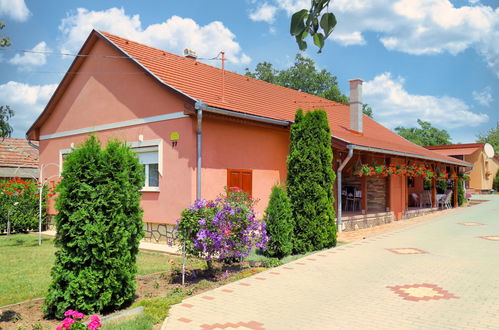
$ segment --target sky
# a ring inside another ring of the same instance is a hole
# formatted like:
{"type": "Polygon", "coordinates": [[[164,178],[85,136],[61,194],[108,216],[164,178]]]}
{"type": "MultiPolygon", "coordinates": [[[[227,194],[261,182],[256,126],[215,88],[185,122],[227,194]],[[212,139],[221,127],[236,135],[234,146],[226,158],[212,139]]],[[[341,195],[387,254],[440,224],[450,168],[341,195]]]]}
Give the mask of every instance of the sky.
{"type": "MultiPolygon", "coordinates": [[[[320,55],[311,45],[304,54],[315,61],[318,68],[327,70],[337,77],[341,91],[348,95],[348,79],[363,78],[363,101],[372,107],[375,119],[388,128],[417,126],[417,118],[449,132],[453,143],[474,143],[477,135],[495,127],[499,118],[499,0],[332,0],[328,9],[336,15],[338,23],[320,55]]],[[[253,70],[258,62],[269,61],[279,70],[292,66],[298,47],[289,33],[290,16],[297,10],[310,7],[310,0],[203,0],[177,1],[171,0],[113,1],[0,0],[0,18],[6,25],[0,34],[11,38],[12,46],[0,49],[0,105],[8,105],[16,111],[10,122],[14,129],[13,137],[24,137],[27,130],[44,108],[74,58],[63,54],[76,54],[92,29],[102,30],[180,55],[186,47],[195,50],[200,57],[212,58],[223,50],[228,58],[227,69],[243,74],[246,68],[253,70]]],[[[219,61],[209,61],[211,65],[220,65],[219,61]]]]}

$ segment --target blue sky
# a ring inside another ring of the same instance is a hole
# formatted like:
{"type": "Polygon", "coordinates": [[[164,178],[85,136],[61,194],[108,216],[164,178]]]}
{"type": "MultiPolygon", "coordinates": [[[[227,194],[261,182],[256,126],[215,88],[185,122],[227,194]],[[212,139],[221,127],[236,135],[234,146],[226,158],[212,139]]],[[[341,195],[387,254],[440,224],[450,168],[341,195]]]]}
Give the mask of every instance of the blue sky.
{"type": "MultiPolygon", "coordinates": [[[[332,0],[330,7],[337,17],[338,24],[321,55],[311,46],[305,54],[314,59],[320,68],[325,68],[337,76],[342,91],[348,95],[348,79],[360,78],[364,80],[364,101],[373,107],[375,119],[390,128],[400,125],[408,127],[415,126],[418,118],[429,121],[436,127],[448,130],[454,143],[474,142],[477,134],[494,127],[499,119],[499,1],[479,0],[332,0]]],[[[115,1],[0,0],[0,20],[8,24],[0,33],[11,37],[13,46],[0,50],[0,104],[8,104],[17,111],[12,121],[15,137],[23,137],[27,129],[42,110],[74,58],[59,53],[76,53],[92,28],[100,29],[178,54],[185,48],[195,49],[201,57],[211,57],[224,50],[230,60],[228,69],[242,74],[247,66],[252,70],[258,62],[269,61],[279,68],[285,68],[291,65],[298,50],[293,38],[288,34],[290,14],[308,5],[310,0],[267,0],[115,1]],[[26,53],[18,50],[32,50],[51,53],[26,53]]]]}

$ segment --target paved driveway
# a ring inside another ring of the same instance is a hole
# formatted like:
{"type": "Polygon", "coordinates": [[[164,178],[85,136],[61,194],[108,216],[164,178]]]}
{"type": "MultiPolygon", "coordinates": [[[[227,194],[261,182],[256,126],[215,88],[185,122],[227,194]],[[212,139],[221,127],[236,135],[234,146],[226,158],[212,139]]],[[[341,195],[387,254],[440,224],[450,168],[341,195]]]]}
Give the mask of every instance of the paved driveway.
{"type": "Polygon", "coordinates": [[[172,308],[166,324],[166,329],[393,329],[499,329],[499,198],[495,195],[490,202],[464,209],[408,227],[316,254],[185,300],[172,308]]]}

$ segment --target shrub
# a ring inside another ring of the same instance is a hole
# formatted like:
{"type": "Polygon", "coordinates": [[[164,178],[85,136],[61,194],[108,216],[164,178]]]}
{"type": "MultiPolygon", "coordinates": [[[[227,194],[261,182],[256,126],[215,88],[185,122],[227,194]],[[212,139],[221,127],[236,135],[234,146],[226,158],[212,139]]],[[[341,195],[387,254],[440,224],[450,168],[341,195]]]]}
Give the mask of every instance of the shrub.
{"type": "Polygon", "coordinates": [[[446,192],[447,190],[447,181],[446,179],[442,179],[437,181],[437,192],[440,194],[442,194],[446,192]]]}
{"type": "MultiPolygon", "coordinates": [[[[13,179],[0,181],[0,232],[6,231],[8,219],[10,214],[11,231],[20,232],[26,232],[30,230],[38,230],[39,220],[39,186],[36,182],[29,180],[24,180],[17,177],[13,179]]],[[[42,189],[42,226],[46,220],[46,199],[49,188],[47,186],[42,189]]]]}
{"type": "Polygon", "coordinates": [[[194,204],[182,212],[177,228],[177,237],[185,246],[187,253],[194,256],[201,257],[208,261],[208,267],[211,267],[211,261],[215,259],[228,263],[247,256],[253,247],[265,248],[268,240],[266,233],[266,224],[257,220],[253,208],[254,201],[250,199],[248,195],[243,192],[226,191],[225,195],[218,198],[214,201],[196,200],[194,204]]]}
{"type": "Polygon", "coordinates": [[[268,258],[261,261],[261,266],[267,268],[271,268],[280,266],[283,263],[277,258],[275,258],[271,257],[273,258],[268,258]]]}
{"type": "Polygon", "coordinates": [[[463,185],[463,180],[462,178],[458,178],[457,182],[458,188],[458,205],[461,206],[463,205],[466,200],[465,195],[465,193],[463,185]]]}
{"type": "Polygon", "coordinates": [[[265,218],[267,225],[267,232],[269,236],[268,249],[264,251],[264,256],[281,258],[291,254],[293,247],[292,243],[293,235],[293,226],[291,204],[290,200],[285,189],[279,186],[273,186],[268,206],[265,212],[265,218]]]}
{"type": "Polygon", "coordinates": [[[497,193],[499,190],[499,169],[496,173],[496,174],[493,185],[494,187],[494,189],[497,193]]]}
{"type": "Polygon", "coordinates": [[[287,191],[291,201],[294,224],[294,233],[293,248],[295,253],[301,253],[336,246],[336,234],[335,213],[333,207],[334,202],[333,187],[335,176],[332,167],[332,157],[331,132],[327,120],[327,114],[322,110],[317,110],[304,114],[299,109],[295,118],[295,122],[291,127],[291,137],[288,161],[287,191]]]}
{"type": "Polygon", "coordinates": [[[99,312],[109,312],[127,306],[134,298],[136,285],[135,278],[137,272],[136,259],[140,239],[143,235],[142,210],[140,206],[140,192],[144,179],[143,168],[135,154],[125,144],[112,140],[103,151],[96,137],[92,136],[81,146],[69,153],[64,163],[63,178],[57,189],[59,195],[56,201],[57,214],[55,220],[57,232],[56,245],[59,249],[56,253],[56,260],[51,273],[52,279],[45,302],[44,311],[46,316],[61,318],[67,309],[76,309],[84,313],[99,312]]]}

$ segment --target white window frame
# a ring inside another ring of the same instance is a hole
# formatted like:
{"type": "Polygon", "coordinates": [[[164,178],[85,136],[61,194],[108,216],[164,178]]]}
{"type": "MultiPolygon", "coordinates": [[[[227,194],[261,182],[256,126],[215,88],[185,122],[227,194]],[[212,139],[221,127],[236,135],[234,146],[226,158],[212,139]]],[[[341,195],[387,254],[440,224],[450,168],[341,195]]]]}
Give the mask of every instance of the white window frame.
{"type": "MultiPolygon", "coordinates": [[[[128,143],[127,145],[131,147],[132,151],[136,153],[145,152],[157,151],[158,157],[158,172],[159,176],[158,181],[160,181],[163,175],[163,140],[149,140],[145,141],[141,141],[128,143]]],[[[146,192],[159,192],[160,190],[159,186],[157,187],[149,187],[149,166],[145,164],[145,173],[146,177],[144,187],[139,191],[146,192]]]]}
{"type": "MultiPolygon", "coordinates": [[[[151,140],[134,142],[126,143],[135,153],[142,152],[146,152],[157,151],[158,157],[158,166],[159,180],[161,180],[163,173],[163,140],[159,139],[155,140],[151,140]]],[[[60,177],[62,172],[63,166],[64,156],[72,152],[74,150],[71,148],[67,149],[59,149],[59,175],[60,177]]],[[[146,165],[146,177],[145,186],[139,191],[146,192],[158,192],[160,191],[159,187],[148,187],[148,171],[149,167],[146,165]]]]}

